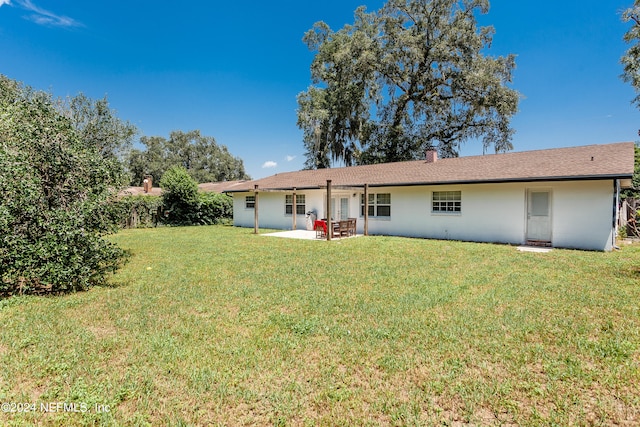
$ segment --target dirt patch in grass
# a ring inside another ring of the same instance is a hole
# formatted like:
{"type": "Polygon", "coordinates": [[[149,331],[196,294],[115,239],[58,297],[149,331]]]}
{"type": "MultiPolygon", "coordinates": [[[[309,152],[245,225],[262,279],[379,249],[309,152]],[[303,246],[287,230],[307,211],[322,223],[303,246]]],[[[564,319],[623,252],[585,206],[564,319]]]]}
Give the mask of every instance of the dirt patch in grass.
{"type": "Polygon", "coordinates": [[[92,326],[87,326],[87,330],[93,334],[97,340],[105,339],[116,336],[119,330],[113,326],[97,325],[92,326]]]}

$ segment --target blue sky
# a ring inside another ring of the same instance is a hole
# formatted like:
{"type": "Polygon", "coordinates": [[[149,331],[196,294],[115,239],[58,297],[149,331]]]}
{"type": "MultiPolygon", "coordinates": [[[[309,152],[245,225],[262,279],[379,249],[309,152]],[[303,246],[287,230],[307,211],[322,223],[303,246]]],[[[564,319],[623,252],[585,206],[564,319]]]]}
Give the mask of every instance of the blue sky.
{"type": "MultiPolygon", "coordinates": [[[[304,159],[302,135],[296,126],[296,95],[311,85],[309,68],[313,55],[301,41],[304,33],[318,20],[323,20],[336,30],[353,21],[353,12],[359,4],[376,11],[384,1],[348,0],[257,2],[110,0],[0,0],[0,74],[61,97],[82,92],[95,100],[106,95],[119,117],[136,125],[143,136],[168,136],[172,130],[198,130],[228,147],[231,153],[243,159],[247,171],[254,179],[303,167],[304,159]]],[[[531,0],[492,0],[490,13],[480,17],[480,24],[495,26],[494,42],[487,54],[494,55],[517,54],[513,87],[523,95],[518,113],[513,119],[515,151],[555,147],[637,140],[640,112],[630,104],[634,90],[618,78],[622,71],[619,60],[627,46],[621,39],[628,26],[620,21],[621,11],[632,4],[632,0],[531,0]]],[[[463,146],[461,155],[481,154],[480,143],[468,142],[463,146]]]]}

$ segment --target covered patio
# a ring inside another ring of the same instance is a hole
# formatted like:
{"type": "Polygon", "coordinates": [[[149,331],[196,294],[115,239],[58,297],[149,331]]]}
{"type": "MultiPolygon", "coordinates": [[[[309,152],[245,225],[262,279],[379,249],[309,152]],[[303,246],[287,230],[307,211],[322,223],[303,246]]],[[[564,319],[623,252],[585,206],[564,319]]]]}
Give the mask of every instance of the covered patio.
{"type": "MultiPolygon", "coordinates": [[[[342,220],[335,220],[329,215],[325,219],[316,220],[313,225],[313,230],[297,230],[297,215],[292,214],[292,230],[282,232],[268,233],[267,235],[290,238],[313,240],[325,239],[328,240],[352,237],[357,237],[356,228],[356,218],[349,218],[342,220]]],[[[319,186],[326,190],[326,212],[332,212],[332,189],[337,188],[344,190],[364,190],[364,213],[363,218],[364,224],[363,235],[368,235],[369,213],[369,199],[368,197],[369,185],[365,183],[362,187],[358,186],[332,186],[332,180],[326,180],[326,186],[319,186]]],[[[259,196],[260,192],[264,192],[271,193],[275,192],[282,193],[292,191],[292,212],[296,212],[297,204],[297,188],[275,189],[261,190],[257,184],[253,189],[254,199],[253,203],[254,215],[254,233],[259,235],[259,196]]]]}

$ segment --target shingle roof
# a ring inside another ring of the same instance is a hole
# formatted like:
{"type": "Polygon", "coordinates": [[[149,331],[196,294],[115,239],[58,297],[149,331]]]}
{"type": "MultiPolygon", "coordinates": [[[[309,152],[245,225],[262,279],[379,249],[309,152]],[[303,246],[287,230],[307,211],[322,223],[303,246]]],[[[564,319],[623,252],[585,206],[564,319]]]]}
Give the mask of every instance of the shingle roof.
{"type": "Polygon", "coordinates": [[[222,181],[224,182],[219,182],[203,183],[198,185],[200,190],[206,192],[210,192],[221,193],[229,191],[233,191],[237,186],[241,186],[248,181],[222,181]]]}
{"type": "MultiPolygon", "coordinates": [[[[226,181],[222,182],[215,182],[198,184],[199,191],[221,193],[229,191],[230,193],[237,186],[242,186],[246,181],[226,181]]],[[[158,196],[162,194],[162,189],[158,187],[153,187],[149,193],[145,193],[143,187],[128,187],[119,193],[120,196],[154,195],[158,196]]]]}
{"type": "Polygon", "coordinates": [[[509,182],[617,178],[630,178],[634,173],[634,142],[619,143],[539,150],[533,151],[440,159],[432,163],[423,160],[391,163],[282,173],[256,180],[243,182],[227,192],[252,191],[257,184],[261,190],[315,189],[326,186],[327,180],[331,180],[333,186],[387,186],[426,185],[495,182],[509,182]]]}

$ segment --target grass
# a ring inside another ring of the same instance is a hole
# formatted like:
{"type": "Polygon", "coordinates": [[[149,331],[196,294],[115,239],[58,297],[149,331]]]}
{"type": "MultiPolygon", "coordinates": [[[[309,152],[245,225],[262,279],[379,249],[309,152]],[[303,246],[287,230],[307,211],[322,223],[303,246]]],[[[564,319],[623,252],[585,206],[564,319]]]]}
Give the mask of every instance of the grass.
{"type": "Polygon", "coordinates": [[[133,253],[130,263],[110,279],[112,285],[62,297],[23,297],[0,300],[0,402],[36,402],[38,410],[25,413],[0,413],[0,425],[321,425],[637,425],[640,421],[640,247],[634,245],[612,253],[555,250],[548,254],[520,253],[510,246],[384,237],[369,237],[330,242],[291,240],[252,235],[252,230],[216,226],[122,231],[112,239],[133,253]],[[87,411],[42,413],[40,404],[54,402],[85,404],[87,411]]]}

